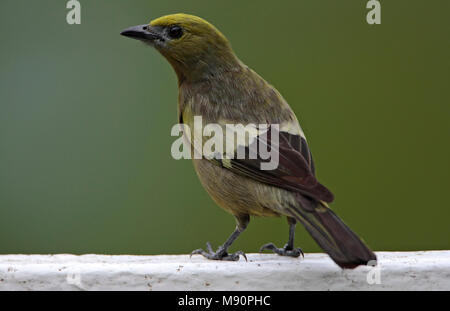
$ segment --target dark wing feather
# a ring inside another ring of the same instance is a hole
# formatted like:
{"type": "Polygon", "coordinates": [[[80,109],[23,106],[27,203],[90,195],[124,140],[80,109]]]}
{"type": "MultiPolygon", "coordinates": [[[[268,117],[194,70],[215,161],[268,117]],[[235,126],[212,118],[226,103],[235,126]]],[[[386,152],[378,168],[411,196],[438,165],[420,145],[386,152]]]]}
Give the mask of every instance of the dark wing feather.
{"type": "Polygon", "coordinates": [[[279,142],[277,147],[279,159],[279,163],[278,167],[272,170],[261,170],[261,163],[271,161],[262,159],[259,153],[261,146],[268,145],[268,151],[277,146],[270,139],[271,137],[271,131],[276,131],[271,127],[268,133],[257,137],[250,146],[238,146],[245,149],[245,159],[235,159],[227,160],[226,164],[219,160],[224,168],[228,169],[236,173],[264,183],[303,194],[314,199],[328,202],[332,202],[334,198],[333,194],[324,186],[319,183],[315,177],[313,160],[305,139],[299,135],[295,135],[284,132],[279,132],[279,142]],[[257,159],[250,159],[249,154],[249,149],[258,150],[257,159]],[[260,148],[255,148],[251,145],[259,143],[260,148]]]}

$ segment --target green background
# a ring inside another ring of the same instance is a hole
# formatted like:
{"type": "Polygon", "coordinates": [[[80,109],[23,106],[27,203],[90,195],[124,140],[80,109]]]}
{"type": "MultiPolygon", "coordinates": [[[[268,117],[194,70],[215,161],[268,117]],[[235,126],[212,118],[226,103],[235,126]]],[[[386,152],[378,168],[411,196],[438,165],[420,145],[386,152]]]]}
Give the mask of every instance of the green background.
{"type": "MultiPolygon", "coordinates": [[[[119,35],[120,31],[129,26],[146,23],[161,15],[182,12],[198,15],[215,24],[230,40],[239,57],[278,89],[294,109],[308,138],[316,162],[319,179],[335,193],[334,210],[376,250],[407,250],[450,249],[449,169],[450,63],[450,1],[382,1],[382,25],[367,25],[365,0],[241,1],[82,1],[81,25],[67,25],[66,1],[33,1],[1,0],[0,8],[0,253],[84,253],[133,254],[186,253],[211,241],[214,247],[222,243],[234,228],[234,219],[214,204],[199,183],[189,160],[175,161],[169,153],[173,138],[169,130],[177,121],[177,78],[164,58],[149,47],[119,35]]],[[[271,241],[282,247],[288,237],[285,219],[254,219],[231,250],[257,251],[262,244],[271,241]]],[[[303,229],[298,227],[296,244],[306,252],[321,251],[303,229]]]]}

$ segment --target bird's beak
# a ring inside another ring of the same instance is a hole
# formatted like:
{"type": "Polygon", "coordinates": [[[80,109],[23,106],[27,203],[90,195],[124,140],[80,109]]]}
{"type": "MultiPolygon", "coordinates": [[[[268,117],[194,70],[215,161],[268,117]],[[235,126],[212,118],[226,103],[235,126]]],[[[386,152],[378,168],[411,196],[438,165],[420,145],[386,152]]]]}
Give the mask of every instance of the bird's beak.
{"type": "Polygon", "coordinates": [[[122,31],[120,34],[124,36],[140,40],[149,41],[153,41],[156,39],[161,39],[161,36],[154,31],[153,30],[148,24],[143,24],[145,25],[141,25],[130,27],[122,31]]]}

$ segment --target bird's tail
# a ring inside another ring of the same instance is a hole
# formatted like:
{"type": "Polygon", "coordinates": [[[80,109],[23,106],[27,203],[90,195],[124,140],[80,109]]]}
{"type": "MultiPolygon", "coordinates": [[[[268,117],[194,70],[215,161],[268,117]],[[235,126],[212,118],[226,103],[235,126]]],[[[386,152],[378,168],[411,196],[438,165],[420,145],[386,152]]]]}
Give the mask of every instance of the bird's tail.
{"type": "Polygon", "coordinates": [[[294,218],[305,226],[306,229],[322,249],[342,268],[352,269],[360,265],[376,265],[376,256],[352,230],[329,208],[325,202],[314,202],[315,207],[312,207],[309,202],[305,202],[305,196],[300,201],[301,205],[308,208],[305,208],[296,206],[291,209],[294,218]]]}

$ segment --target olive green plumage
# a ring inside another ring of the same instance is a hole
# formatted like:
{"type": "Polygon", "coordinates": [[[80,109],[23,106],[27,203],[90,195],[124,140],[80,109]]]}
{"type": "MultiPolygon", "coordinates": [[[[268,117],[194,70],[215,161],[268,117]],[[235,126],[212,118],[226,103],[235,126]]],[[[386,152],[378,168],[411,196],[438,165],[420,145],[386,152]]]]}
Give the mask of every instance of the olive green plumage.
{"type": "Polygon", "coordinates": [[[228,41],[223,34],[212,25],[199,17],[185,14],[175,14],[154,19],[149,25],[136,26],[123,31],[123,35],[138,39],[155,47],[170,63],[178,76],[179,90],[179,120],[193,128],[194,116],[202,116],[204,124],[215,123],[223,125],[227,123],[254,124],[279,124],[282,139],[280,155],[283,162],[282,167],[269,173],[256,170],[251,162],[221,161],[203,158],[194,161],[194,167],[204,187],[218,205],[236,217],[237,229],[217,252],[198,250],[194,251],[211,259],[237,260],[240,254],[228,254],[227,249],[248,224],[249,216],[287,216],[290,227],[289,243],[282,249],[277,248],[271,243],[262,248],[272,250],[281,255],[298,256],[302,251],[293,247],[294,227],[297,221],[301,222],[316,241],[331,257],[337,264],[344,268],[352,268],[360,264],[365,264],[377,258],[365,245],[329,208],[327,203],[333,200],[332,194],[315,179],[315,169],[306,139],[295,115],[290,107],[278,91],[236,57],[228,41]]]}

